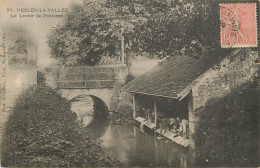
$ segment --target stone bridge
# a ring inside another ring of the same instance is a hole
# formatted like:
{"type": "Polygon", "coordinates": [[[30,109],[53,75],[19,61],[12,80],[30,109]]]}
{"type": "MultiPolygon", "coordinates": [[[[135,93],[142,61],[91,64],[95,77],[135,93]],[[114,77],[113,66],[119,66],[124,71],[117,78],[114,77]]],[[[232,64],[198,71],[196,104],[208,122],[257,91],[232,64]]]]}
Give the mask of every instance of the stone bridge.
{"type": "Polygon", "coordinates": [[[109,111],[113,111],[118,101],[119,101],[121,85],[125,82],[128,71],[126,65],[120,65],[116,66],[86,66],[66,67],[62,67],[46,68],[45,71],[46,79],[46,83],[50,86],[54,88],[58,88],[61,92],[62,96],[70,100],[80,96],[87,95],[101,99],[107,107],[109,111]]]}

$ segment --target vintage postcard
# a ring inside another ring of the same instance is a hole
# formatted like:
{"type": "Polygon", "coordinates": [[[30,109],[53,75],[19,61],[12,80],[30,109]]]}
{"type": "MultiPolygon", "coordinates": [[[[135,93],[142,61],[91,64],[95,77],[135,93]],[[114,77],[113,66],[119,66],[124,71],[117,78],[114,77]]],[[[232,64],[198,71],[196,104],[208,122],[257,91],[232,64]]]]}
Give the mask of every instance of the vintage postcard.
{"type": "Polygon", "coordinates": [[[260,167],[259,134],[260,103],[259,70],[260,61],[259,56],[259,0],[246,1],[234,0],[0,0],[0,167],[7,167],[256,167],[260,167]]]}

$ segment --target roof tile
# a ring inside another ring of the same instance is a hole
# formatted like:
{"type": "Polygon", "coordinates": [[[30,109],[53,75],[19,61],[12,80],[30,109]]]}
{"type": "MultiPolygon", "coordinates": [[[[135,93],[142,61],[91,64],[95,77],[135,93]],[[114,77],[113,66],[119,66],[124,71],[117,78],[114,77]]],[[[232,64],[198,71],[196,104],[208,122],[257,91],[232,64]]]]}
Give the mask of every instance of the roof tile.
{"type": "Polygon", "coordinates": [[[219,62],[222,58],[220,57],[213,60],[209,58],[205,57],[197,58],[185,56],[177,56],[172,59],[164,61],[164,62],[145,73],[123,87],[123,90],[130,92],[159,96],[173,98],[177,98],[177,94],[184,90],[188,86],[196,79],[207,70],[211,67],[219,62]]]}

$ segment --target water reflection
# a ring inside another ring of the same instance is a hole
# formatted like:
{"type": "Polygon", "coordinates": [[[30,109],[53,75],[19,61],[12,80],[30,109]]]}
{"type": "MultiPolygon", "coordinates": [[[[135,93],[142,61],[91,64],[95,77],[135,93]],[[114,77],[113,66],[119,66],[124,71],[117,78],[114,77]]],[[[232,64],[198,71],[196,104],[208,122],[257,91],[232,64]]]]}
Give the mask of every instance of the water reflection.
{"type": "Polygon", "coordinates": [[[94,116],[94,108],[93,110],[94,103],[91,97],[87,95],[82,95],[77,97],[76,97],[71,100],[70,99],[71,106],[71,110],[77,114],[77,116],[78,120],[82,122],[83,126],[89,125],[93,120],[94,116]]]}
{"type": "Polygon", "coordinates": [[[168,141],[165,139],[159,140],[152,135],[142,133],[138,128],[120,125],[114,125],[110,124],[105,134],[101,138],[103,141],[103,146],[104,150],[115,156],[128,166],[170,166],[187,167],[189,162],[188,161],[188,151],[177,145],[172,142],[168,141]]]}
{"type": "Polygon", "coordinates": [[[108,110],[106,106],[103,101],[98,98],[91,96],[87,96],[83,95],[76,98],[71,101],[72,105],[72,110],[77,113],[78,117],[82,118],[86,125],[99,137],[103,140],[103,149],[111,155],[115,155],[119,160],[127,166],[147,167],[150,166],[164,166],[183,167],[187,167],[190,163],[188,155],[188,151],[184,149],[176,144],[165,139],[158,140],[154,135],[142,133],[138,127],[132,126],[119,125],[110,123],[108,116],[108,110]]]}
{"type": "Polygon", "coordinates": [[[93,130],[92,131],[98,138],[105,134],[105,132],[106,132],[109,125],[109,119],[108,121],[107,116],[95,116],[93,120],[87,127],[91,129],[89,130],[93,130]]]}

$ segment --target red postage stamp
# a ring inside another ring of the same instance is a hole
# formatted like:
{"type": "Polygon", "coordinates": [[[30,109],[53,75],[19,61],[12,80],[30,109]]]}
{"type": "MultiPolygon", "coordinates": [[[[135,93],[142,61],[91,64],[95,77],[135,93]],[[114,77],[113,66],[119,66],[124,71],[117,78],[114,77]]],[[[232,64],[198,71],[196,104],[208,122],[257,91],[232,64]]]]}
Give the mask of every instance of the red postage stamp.
{"type": "Polygon", "coordinates": [[[220,31],[221,29],[221,35],[220,39],[222,48],[228,48],[249,47],[257,47],[257,28],[256,3],[234,3],[226,4],[222,3],[224,4],[220,4],[220,12],[221,26],[220,31]]]}

